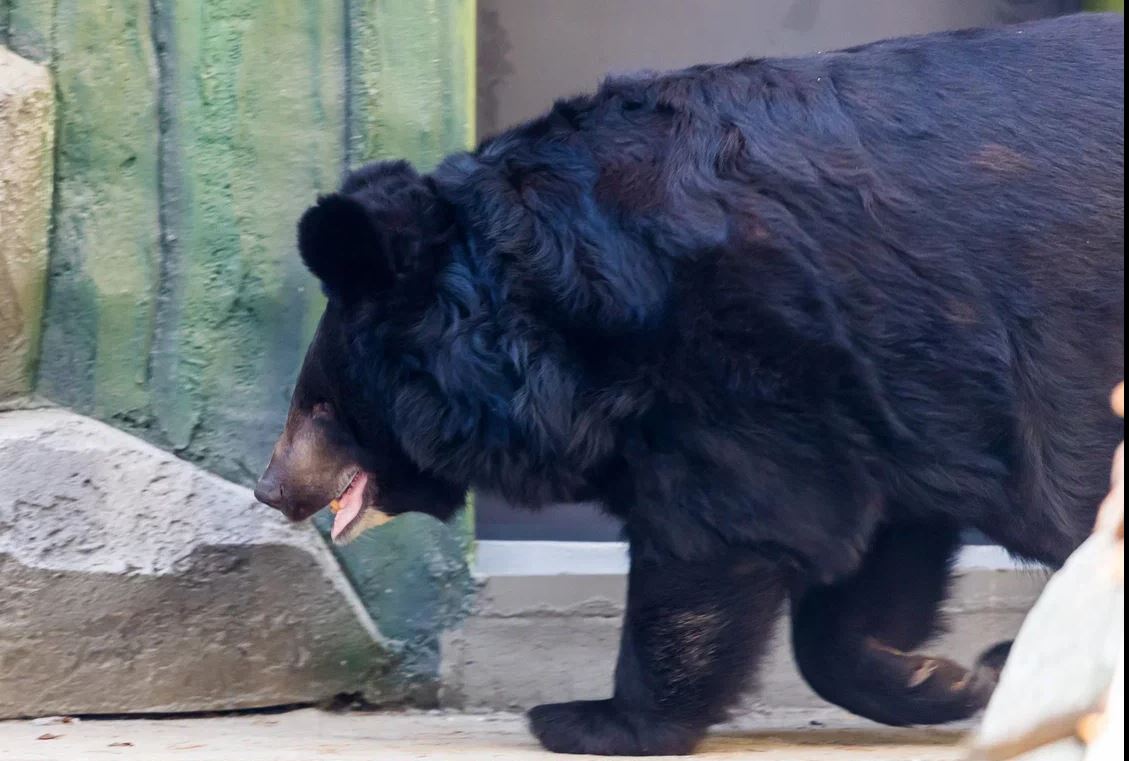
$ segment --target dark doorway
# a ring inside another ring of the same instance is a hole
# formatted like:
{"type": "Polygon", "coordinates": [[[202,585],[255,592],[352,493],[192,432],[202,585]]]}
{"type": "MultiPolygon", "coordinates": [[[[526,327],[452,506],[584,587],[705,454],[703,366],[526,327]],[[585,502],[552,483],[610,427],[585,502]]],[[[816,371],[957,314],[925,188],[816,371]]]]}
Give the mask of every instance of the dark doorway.
{"type": "Polygon", "coordinates": [[[603,512],[595,505],[589,503],[553,505],[536,511],[515,507],[496,495],[478,494],[475,499],[476,535],[479,540],[545,540],[568,541],[617,541],[621,539],[621,523],[603,512]]]}

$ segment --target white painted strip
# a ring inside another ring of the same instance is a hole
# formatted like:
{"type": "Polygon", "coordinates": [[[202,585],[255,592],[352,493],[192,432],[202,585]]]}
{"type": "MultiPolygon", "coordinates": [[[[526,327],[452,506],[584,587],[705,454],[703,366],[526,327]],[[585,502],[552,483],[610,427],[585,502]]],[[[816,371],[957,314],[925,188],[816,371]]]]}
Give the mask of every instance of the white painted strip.
{"type": "Polygon", "coordinates": [[[517,541],[486,540],[476,542],[474,558],[475,562],[474,573],[490,576],[594,575],[619,575],[626,574],[628,566],[627,544],[620,542],[517,541]]]}
{"type": "MultiPolygon", "coordinates": [[[[488,540],[476,542],[474,572],[486,576],[603,575],[621,575],[627,573],[628,563],[627,544],[619,542],[515,541],[488,540]]],[[[1011,558],[1003,548],[992,545],[963,547],[957,562],[957,570],[1025,570],[1027,566],[1011,558]]]]}
{"type": "Polygon", "coordinates": [[[1037,566],[1014,559],[1004,548],[997,545],[967,545],[961,549],[957,559],[956,568],[960,570],[1030,570],[1037,566]]]}

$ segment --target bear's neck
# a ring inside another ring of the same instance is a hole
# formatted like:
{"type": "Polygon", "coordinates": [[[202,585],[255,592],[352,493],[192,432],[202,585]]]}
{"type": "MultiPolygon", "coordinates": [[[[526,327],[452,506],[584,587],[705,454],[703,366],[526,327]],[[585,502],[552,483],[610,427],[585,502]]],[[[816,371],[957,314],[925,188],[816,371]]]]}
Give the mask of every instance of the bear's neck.
{"type": "Polygon", "coordinates": [[[422,468],[453,481],[496,491],[519,503],[536,504],[571,500],[584,491],[589,461],[576,450],[577,422],[585,416],[575,374],[566,370],[565,342],[546,324],[534,319],[507,267],[490,251],[471,242],[454,247],[437,279],[434,300],[417,321],[386,344],[403,346],[407,351],[389,352],[389,388],[400,389],[392,401],[392,421],[409,456],[422,468]]]}

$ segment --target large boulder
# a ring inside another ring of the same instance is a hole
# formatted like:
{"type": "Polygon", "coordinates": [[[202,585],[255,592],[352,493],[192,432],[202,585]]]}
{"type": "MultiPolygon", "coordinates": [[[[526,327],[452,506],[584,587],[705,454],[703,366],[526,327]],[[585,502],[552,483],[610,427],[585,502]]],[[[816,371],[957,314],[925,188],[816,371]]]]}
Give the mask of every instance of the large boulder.
{"type": "Polygon", "coordinates": [[[255,502],[250,492],[101,423],[58,409],[0,412],[0,718],[61,713],[167,712],[230,709],[319,701],[341,693],[361,693],[374,700],[391,698],[381,692],[382,675],[389,669],[390,649],[361,605],[320,536],[310,525],[294,526],[255,502]]]}
{"type": "Polygon", "coordinates": [[[44,67],[23,59],[0,45],[0,399],[28,394],[31,389],[31,370],[38,342],[47,260],[47,247],[52,187],[53,124],[53,97],[50,76],[44,67]]]}

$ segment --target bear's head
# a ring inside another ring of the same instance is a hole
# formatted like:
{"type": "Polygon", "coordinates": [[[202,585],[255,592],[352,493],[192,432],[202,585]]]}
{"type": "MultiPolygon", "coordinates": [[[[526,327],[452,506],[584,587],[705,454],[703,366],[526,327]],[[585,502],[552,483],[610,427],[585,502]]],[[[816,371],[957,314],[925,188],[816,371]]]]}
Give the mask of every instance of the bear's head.
{"type": "Polygon", "coordinates": [[[395,319],[411,319],[412,310],[425,302],[428,289],[446,249],[453,222],[428,181],[403,162],[370,165],[352,174],[337,193],[321,197],[303,216],[298,227],[299,250],[304,263],[322,283],[328,302],[300,371],[284,429],[273,450],[270,462],[255,488],[256,499],[299,521],[328,506],[335,512],[333,539],[342,543],[397,514],[419,510],[446,521],[463,502],[466,487],[422,470],[407,456],[389,422],[389,399],[383,384],[379,354],[369,341],[395,319]]]}

